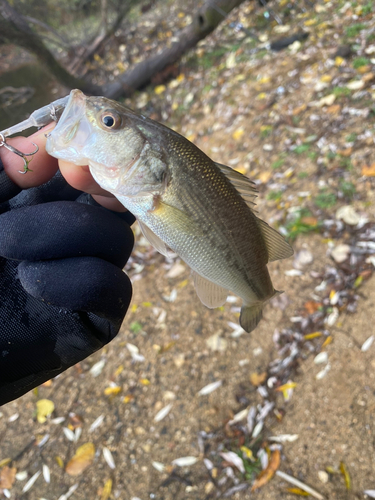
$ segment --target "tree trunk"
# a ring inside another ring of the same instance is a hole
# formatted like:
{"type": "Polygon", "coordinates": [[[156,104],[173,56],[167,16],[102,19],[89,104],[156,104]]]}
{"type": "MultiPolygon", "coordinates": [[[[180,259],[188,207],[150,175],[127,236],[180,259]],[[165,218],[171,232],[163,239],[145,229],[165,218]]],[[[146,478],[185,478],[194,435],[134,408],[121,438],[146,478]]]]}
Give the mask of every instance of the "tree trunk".
{"type": "Polygon", "coordinates": [[[98,95],[102,92],[101,88],[83,80],[78,79],[68,72],[60,64],[53,55],[44,45],[40,39],[31,29],[22,15],[18,14],[5,0],[0,0],[0,28],[1,38],[6,40],[10,43],[14,43],[34,53],[43,64],[57,77],[60,82],[70,88],[80,88],[82,91],[98,95]]]}
{"type": "MultiPolygon", "coordinates": [[[[246,0],[208,0],[194,16],[192,23],[180,32],[179,40],[158,54],[143,61],[130,70],[122,74],[115,82],[99,87],[83,79],[77,78],[63,68],[28,25],[24,17],[16,12],[5,0],[0,0],[0,41],[4,39],[21,46],[33,52],[51,71],[61,82],[71,88],[78,88],[90,94],[101,95],[114,99],[124,96],[130,96],[133,92],[149,83],[153,75],[157,74],[167,66],[175,63],[189,50],[213,31],[226,17],[234,9],[246,0]]],[[[120,2],[118,15],[116,21],[104,38],[106,39],[118,29],[132,1],[120,2]]]]}
{"type": "Polygon", "coordinates": [[[178,61],[180,57],[193,47],[202,39],[211,33],[225,18],[227,14],[236,7],[245,1],[243,0],[208,0],[195,15],[191,24],[181,31],[178,41],[174,43],[171,47],[164,50],[155,56],[145,60],[136,65],[133,69],[128,71],[123,74],[113,83],[104,86],[104,95],[111,98],[115,99],[121,96],[129,96],[137,89],[149,83],[152,76],[162,71],[165,67],[178,61]]]}

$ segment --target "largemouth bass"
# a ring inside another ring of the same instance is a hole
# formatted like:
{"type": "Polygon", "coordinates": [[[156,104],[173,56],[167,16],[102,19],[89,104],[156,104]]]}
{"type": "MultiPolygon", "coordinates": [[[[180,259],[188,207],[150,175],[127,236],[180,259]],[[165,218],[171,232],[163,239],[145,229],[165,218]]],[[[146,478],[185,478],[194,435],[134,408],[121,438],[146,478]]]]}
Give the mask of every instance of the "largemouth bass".
{"type": "Polygon", "coordinates": [[[111,193],[137,217],[144,235],[155,248],[164,255],[168,255],[168,247],[176,253],[191,267],[196,291],[203,304],[210,308],[221,306],[226,300],[229,290],[243,299],[239,324],[248,332],[252,331],[261,319],[263,304],[278,292],[273,287],[267,267],[268,262],[289,257],[293,254],[293,250],[280,234],[255,215],[253,208],[257,192],[254,185],[248,178],[224,165],[216,163],[185,138],[172,130],[131,110],[123,105],[103,97],[88,97],[78,90],[73,90],[59,122],[48,138],[46,149],[53,156],[81,165],[89,165],[91,173],[100,186],[111,193]]]}

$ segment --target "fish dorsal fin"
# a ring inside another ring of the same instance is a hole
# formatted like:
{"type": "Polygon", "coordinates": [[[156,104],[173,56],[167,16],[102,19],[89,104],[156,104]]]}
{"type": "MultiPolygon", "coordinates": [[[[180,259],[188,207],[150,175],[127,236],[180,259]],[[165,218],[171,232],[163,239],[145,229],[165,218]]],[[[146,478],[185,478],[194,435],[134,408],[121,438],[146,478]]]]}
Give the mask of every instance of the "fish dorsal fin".
{"type": "Polygon", "coordinates": [[[258,194],[256,187],[256,185],[245,176],[229,167],[215,162],[216,165],[221,171],[228,179],[236,189],[250,208],[254,211],[253,208],[255,204],[254,201],[258,194]]]}
{"type": "Polygon", "coordinates": [[[228,294],[228,291],[222,287],[213,283],[200,275],[194,271],[192,271],[192,275],[196,292],[199,298],[203,304],[209,308],[213,308],[222,306],[225,302],[228,294]]]}
{"type": "Polygon", "coordinates": [[[294,252],[292,248],[286,241],[282,235],[274,229],[261,219],[257,218],[258,225],[262,233],[265,242],[267,247],[268,252],[269,262],[273,261],[287,258],[293,255],[294,252]]]}
{"type": "Polygon", "coordinates": [[[166,257],[170,257],[171,254],[168,249],[166,245],[149,227],[138,219],[138,222],[140,226],[142,232],[147,241],[159,252],[166,257]]]}

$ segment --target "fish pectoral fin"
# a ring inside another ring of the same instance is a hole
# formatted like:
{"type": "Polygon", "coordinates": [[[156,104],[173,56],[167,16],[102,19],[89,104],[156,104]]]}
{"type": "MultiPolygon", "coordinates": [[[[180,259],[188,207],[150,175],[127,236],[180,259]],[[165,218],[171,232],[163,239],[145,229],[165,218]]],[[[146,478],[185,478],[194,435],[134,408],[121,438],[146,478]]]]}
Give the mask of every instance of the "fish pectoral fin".
{"type": "Polygon", "coordinates": [[[282,235],[274,229],[261,219],[257,218],[257,221],[267,247],[268,252],[269,262],[273,261],[287,258],[293,255],[294,252],[292,248],[286,241],[282,235]]]}
{"type": "Polygon", "coordinates": [[[160,253],[166,257],[170,257],[171,255],[166,245],[148,226],[139,220],[138,220],[141,230],[144,236],[149,243],[160,253]]]}
{"type": "Polygon", "coordinates": [[[195,236],[203,236],[204,234],[202,230],[196,222],[186,213],[178,208],[172,206],[167,204],[159,199],[155,205],[155,209],[151,212],[164,220],[163,221],[167,224],[170,224],[173,228],[180,232],[184,234],[195,236]]]}
{"type": "Polygon", "coordinates": [[[209,308],[214,308],[222,306],[225,302],[229,291],[220,286],[215,284],[207,279],[203,277],[194,271],[192,271],[192,275],[196,292],[199,298],[203,304],[209,308]]]}
{"type": "Polygon", "coordinates": [[[223,164],[215,163],[216,165],[227,178],[239,193],[244,200],[252,211],[254,211],[255,201],[256,196],[257,198],[258,192],[256,186],[252,181],[242,174],[223,164]]]}

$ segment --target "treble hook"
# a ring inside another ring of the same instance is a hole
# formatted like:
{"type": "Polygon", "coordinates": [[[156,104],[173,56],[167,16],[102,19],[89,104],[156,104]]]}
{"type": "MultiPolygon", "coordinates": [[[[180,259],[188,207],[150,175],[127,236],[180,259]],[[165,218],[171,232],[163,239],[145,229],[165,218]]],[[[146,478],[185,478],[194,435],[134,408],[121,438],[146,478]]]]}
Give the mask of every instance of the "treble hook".
{"type": "Polygon", "coordinates": [[[35,143],[31,143],[37,148],[33,152],[29,153],[24,153],[17,149],[12,146],[6,142],[6,139],[3,134],[0,133],[0,147],[3,146],[8,150],[14,153],[22,158],[24,162],[24,169],[22,172],[20,169],[19,173],[24,174],[25,174],[29,171],[33,171],[27,167],[32,159],[27,159],[26,157],[28,156],[32,156],[38,152],[39,148],[35,143]]]}

